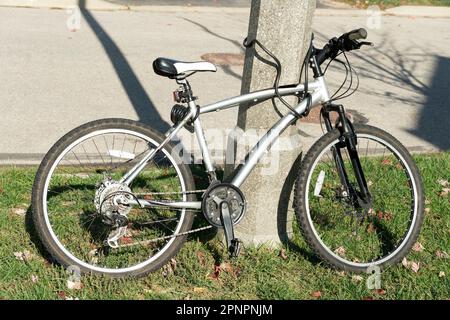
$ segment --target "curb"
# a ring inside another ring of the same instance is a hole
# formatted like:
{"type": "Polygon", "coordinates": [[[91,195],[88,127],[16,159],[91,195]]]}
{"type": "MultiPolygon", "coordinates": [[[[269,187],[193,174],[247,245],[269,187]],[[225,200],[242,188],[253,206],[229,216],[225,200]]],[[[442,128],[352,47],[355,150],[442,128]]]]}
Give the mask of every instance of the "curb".
{"type": "Polygon", "coordinates": [[[406,17],[416,17],[437,18],[450,18],[450,7],[444,7],[422,6],[400,6],[398,7],[390,8],[385,11],[387,15],[401,16],[406,17]]]}
{"type": "MultiPolygon", "coordinates": [[[[77,0],[1,0],[0,7],[32,8],[41,9],[67,9],[71,7],[78,6],[80,2],[77,0]]],[[[84,7],[89,10],[111,11],[122,10],[126,10],[130,9],[127,6],[119,5],[108,2],[101,0],[84,0],[84,7]]]]}

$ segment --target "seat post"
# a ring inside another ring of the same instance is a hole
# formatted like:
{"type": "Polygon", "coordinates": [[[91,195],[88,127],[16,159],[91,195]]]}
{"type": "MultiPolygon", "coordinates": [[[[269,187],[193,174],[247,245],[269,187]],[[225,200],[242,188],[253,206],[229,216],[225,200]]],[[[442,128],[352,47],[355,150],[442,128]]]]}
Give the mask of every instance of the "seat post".
{"type": "Polygon", "coordinates": [[[177,78],[176,80],[178,84],[182,85],[184,90],[183,95],[183,97],[188,104],[189,104],[197,99],[193,95],[192,89],[190,84],[186,78],[177,78]]]}

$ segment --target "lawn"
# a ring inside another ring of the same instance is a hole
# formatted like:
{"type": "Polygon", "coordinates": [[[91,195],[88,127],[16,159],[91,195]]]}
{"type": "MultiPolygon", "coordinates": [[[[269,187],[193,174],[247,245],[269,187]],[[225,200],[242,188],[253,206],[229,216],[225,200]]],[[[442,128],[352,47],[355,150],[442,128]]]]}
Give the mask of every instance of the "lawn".
{"type": "Polygon", "coordinates": [[[378,5],[381,9],[385,9],[398,6],[414,5],[423,6],[450,6],[450,0],[337,0],[343,2],[344,2],[359,8],[366,8],[372,5],[378,5]]]}
{"type": "Polygon", "coordinates": [[[50,263],[45,259],[38,242],[34,238],[28,219],[31,187],[34,177],[35,168],[2,167],[0,173],[0,299],[239,299],[450,299],[449,265],[450,241],[450,199],[448,181],[450,177],[450,153],[427,154],[414,156],[424,178],[426,194],[426,218],[418,243],[407,258],[408,263],[391,267],[381,274],[382,290],[369,290],[366,286],[367,274],[358,275],[332,270],[315,258],[301,237],[295,237],[293,245],[275,249],[264,246],[245,248],[237,260],[229,260],[222,244],[212,232],[192,236],[178,255],[167,266],[143,279],[110,279],[97,276],[82,276],[81,285],[75,289],[67,289],[68,276],[64,269],[50,263]]]}

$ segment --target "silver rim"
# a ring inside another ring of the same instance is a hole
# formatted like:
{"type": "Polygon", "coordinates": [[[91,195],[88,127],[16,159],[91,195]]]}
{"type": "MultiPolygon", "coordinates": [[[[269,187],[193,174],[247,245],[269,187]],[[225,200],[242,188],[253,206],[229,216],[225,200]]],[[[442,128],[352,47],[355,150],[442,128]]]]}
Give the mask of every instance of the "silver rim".
{"type": "Polygon", "coordinates": [[[313,232],[315,237],[323,248],[333,257],[343,263],[354,267],[365,268],[376,265],[382,264],[394,257],[406,244],[411,235],[417,219],[418,203],[418,193],[416,183],[410,167],[400,153],[389,143],[373,135],[357,133],[357,136],[376,141],[384,145],[400,159],[407,170],[409,177],[410,175],[414,194],[414,207],[413,218],[407,233],[400,245],[391,253],[382,259],[369,263],[357,263],[344,259],[328,248],[328,246],[324,244],[315,227],[311,217],[309,206],[309,189],[311,182],[312,174],[316,168],[318,161],[323,157],[324,153],[329,151],[330,147],[339,142],[338,138],[326,146],[315,160],[309,173],[306,184],[305,193],[305,203],[308,222],[313,232]]]}
{"type": "MultiPolygon", "coordinates": [[[[88,269],[99,272],[115,274],[135,271],[145,267],[160,257],[163,253],[167,251],[175,240],[175,238],[170,239],[160,251],[148,260],[131,267],[118,269],[106,268],[101,268],[87,263],[81,260],[76,257],[64,247],[55,234],[49,220],[47,208],[47,196],[49,183],[55,169],[65,155],[75,146],[88,139],[98,135],[112,133],[123,133],[138,137],[156,146],[160,145],[156,141],[144,135],[137,132],[123,129],[106,129],[104,130],[95,131],[78,139],[69,145],[57,158],[50,169],[46,178],[44,187],[45,193],[42,200],[43,202],[44,217],[47,228],[53,240],[61,251],[72,260],[78,264],[88,269]]],[[[184,179],[178,166],[170,154],[164,148],[162,151],[172,163],[178,175],[182,191],[183,192],[187,191],[184,179]]],[[[180,220],[174,233],[178,233],[180,230],[185,218],[186,210],[182,209],[180,217],[180,220]]],[[[186,194],[183,194],[183,201],[186,201],[186,194]]]]}

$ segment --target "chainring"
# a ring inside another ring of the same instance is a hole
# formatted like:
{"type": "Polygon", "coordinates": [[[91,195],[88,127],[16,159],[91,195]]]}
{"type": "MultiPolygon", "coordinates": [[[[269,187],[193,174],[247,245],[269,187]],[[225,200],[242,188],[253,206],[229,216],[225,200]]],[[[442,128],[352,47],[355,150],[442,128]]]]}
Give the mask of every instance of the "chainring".
{"type": "Polygon", "coordinates": [[[218,227],[223,227],[220,211],[220,202],[226,201],[229,203],[230,213],[234,226],[243,218],[246,208],[246,203],[245,198],[241,190],[232,184],[226,183],[217,183],[209,188],[204,194],[202,202],[202,211],[207,221],[212,225],[218,227]]]}

